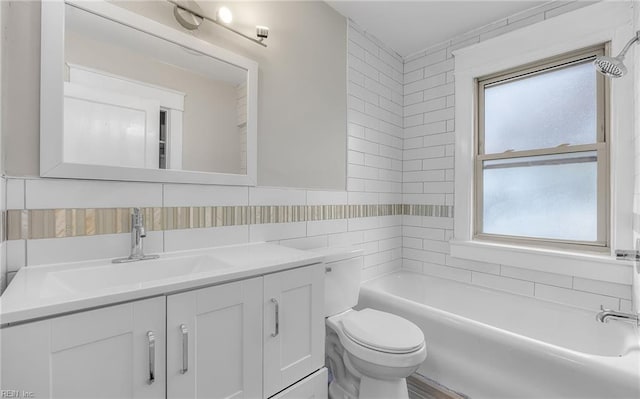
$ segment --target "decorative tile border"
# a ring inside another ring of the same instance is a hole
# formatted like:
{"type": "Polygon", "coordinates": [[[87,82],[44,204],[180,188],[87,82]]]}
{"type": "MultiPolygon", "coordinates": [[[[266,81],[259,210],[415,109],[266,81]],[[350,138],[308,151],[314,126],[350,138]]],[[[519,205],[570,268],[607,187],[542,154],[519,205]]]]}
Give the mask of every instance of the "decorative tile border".
{"type": "MultiPolygon", "coordinates": [[[[148,231],[156,231],[272,223],[286,223],[381,216],[404,215],[443,217],[453,217],[453,206],[436,205],[377,204],[379,205],[310,205],[288,206],[214,206],[192,207],[160,207],[142,208],[145,218],[145,226],[148,231]]],[[[130,215],[133,208],[78,208],[74,209],[12,210],[1,213],[2,233],[2,240],[58,238],[125,233],[130,231],[130,215]]]]}
{"type": "Polygon", "coordinates": [[[450,218],[454,218],[453,210],[453,206],[443,205],[415,205],[403,204],[403,215],[414,216],[444,217],[450,218]]]}

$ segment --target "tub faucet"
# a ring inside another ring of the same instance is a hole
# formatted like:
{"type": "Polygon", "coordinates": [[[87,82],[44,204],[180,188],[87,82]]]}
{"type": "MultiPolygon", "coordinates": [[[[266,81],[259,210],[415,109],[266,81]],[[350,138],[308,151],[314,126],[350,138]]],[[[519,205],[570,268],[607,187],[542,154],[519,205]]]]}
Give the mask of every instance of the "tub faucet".
{"type": "Polygon", "coordinates": [[[157,259],[160,255],[145,255],[143,249],[143,240],[146,236],[146,233],[144,225],[144,217],[140,208],[134,208],[131,217],[131,252],[128,258],[118,258],[111,261],[114,263],[124,263],[152,259],[157,259]]]}
{"type": "Polygon", "coordinates": [[[608,322],[610,318],[613,318],[625,321],[629,321],[639,325],[640,322],[638,314],[634,314],[615,311],[616,310],[606,309],[601,305],[601,312],[597,313],[596,318],[597,321],[604,323],[608,322]]]}

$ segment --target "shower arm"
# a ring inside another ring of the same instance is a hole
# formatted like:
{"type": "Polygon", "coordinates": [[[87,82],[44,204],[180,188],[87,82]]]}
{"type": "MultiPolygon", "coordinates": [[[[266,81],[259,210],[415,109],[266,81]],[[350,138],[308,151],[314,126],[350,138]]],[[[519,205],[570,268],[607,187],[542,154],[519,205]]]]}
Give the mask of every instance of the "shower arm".
{"type": "Polygon", "coordinates": [[[633,44],[640,41],[640,31],[637,31],[635,36],[627,42],[627,44],[623,47],[622,51],[614,58],[620,59],[624,59],[626,53],[633,44]]]}

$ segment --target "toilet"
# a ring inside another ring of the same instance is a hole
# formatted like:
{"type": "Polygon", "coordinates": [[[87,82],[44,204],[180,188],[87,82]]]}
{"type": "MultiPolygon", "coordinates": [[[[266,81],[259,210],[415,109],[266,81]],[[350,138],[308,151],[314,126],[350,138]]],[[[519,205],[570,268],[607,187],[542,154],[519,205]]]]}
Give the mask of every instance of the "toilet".
{"type": "Polygon", "coordinates": [[[363,263],[363,251],[358,249],[344,249],[328,248],[314,251],[325,255],[325,284],[326,364],[329,368],[333,377],[329,387],[329,397],[333,399],[380,398],[408,399],[406,378],[416,371],[427,355],[426,346],[423,333],[414,323],[396,315],[368,308],[359,310],[351,309],[357,304],[363,263]]]}

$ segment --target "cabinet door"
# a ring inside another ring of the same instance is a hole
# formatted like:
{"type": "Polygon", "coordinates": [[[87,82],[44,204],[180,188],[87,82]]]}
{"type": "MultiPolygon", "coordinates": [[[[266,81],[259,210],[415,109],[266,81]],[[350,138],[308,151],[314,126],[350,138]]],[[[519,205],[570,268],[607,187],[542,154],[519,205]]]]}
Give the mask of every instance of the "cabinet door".
{"type": "Polygon", "coordinates": [[[328,377],[327,369],[324,367],[313,374],[298,382],[294,385],[279,393],[269,399],[328,399],[328,377]]]}
{"type": "Polygon", "coordinates": [[[264,276],[264,395],[268,397],[310,374],[324,365],[324,337],[325,333],[324,320],[324,267],[320,264],[264,276]]]}
{"type": "Polygon", "coordinates": [[[167,398],[261,398],[262,391],[262,277],[246,280],[168,296],[167,301],[167,398]]]}
{"type": "Polygon", "coordinates": [[[1,389],[33,392],[32,397],[55,398],[160,398],[165,396],[165,371],[164,367],[165,349],[165,297],[159,297],[6,328],[0,330],[0,340],[2,344],[1,389]]]}

